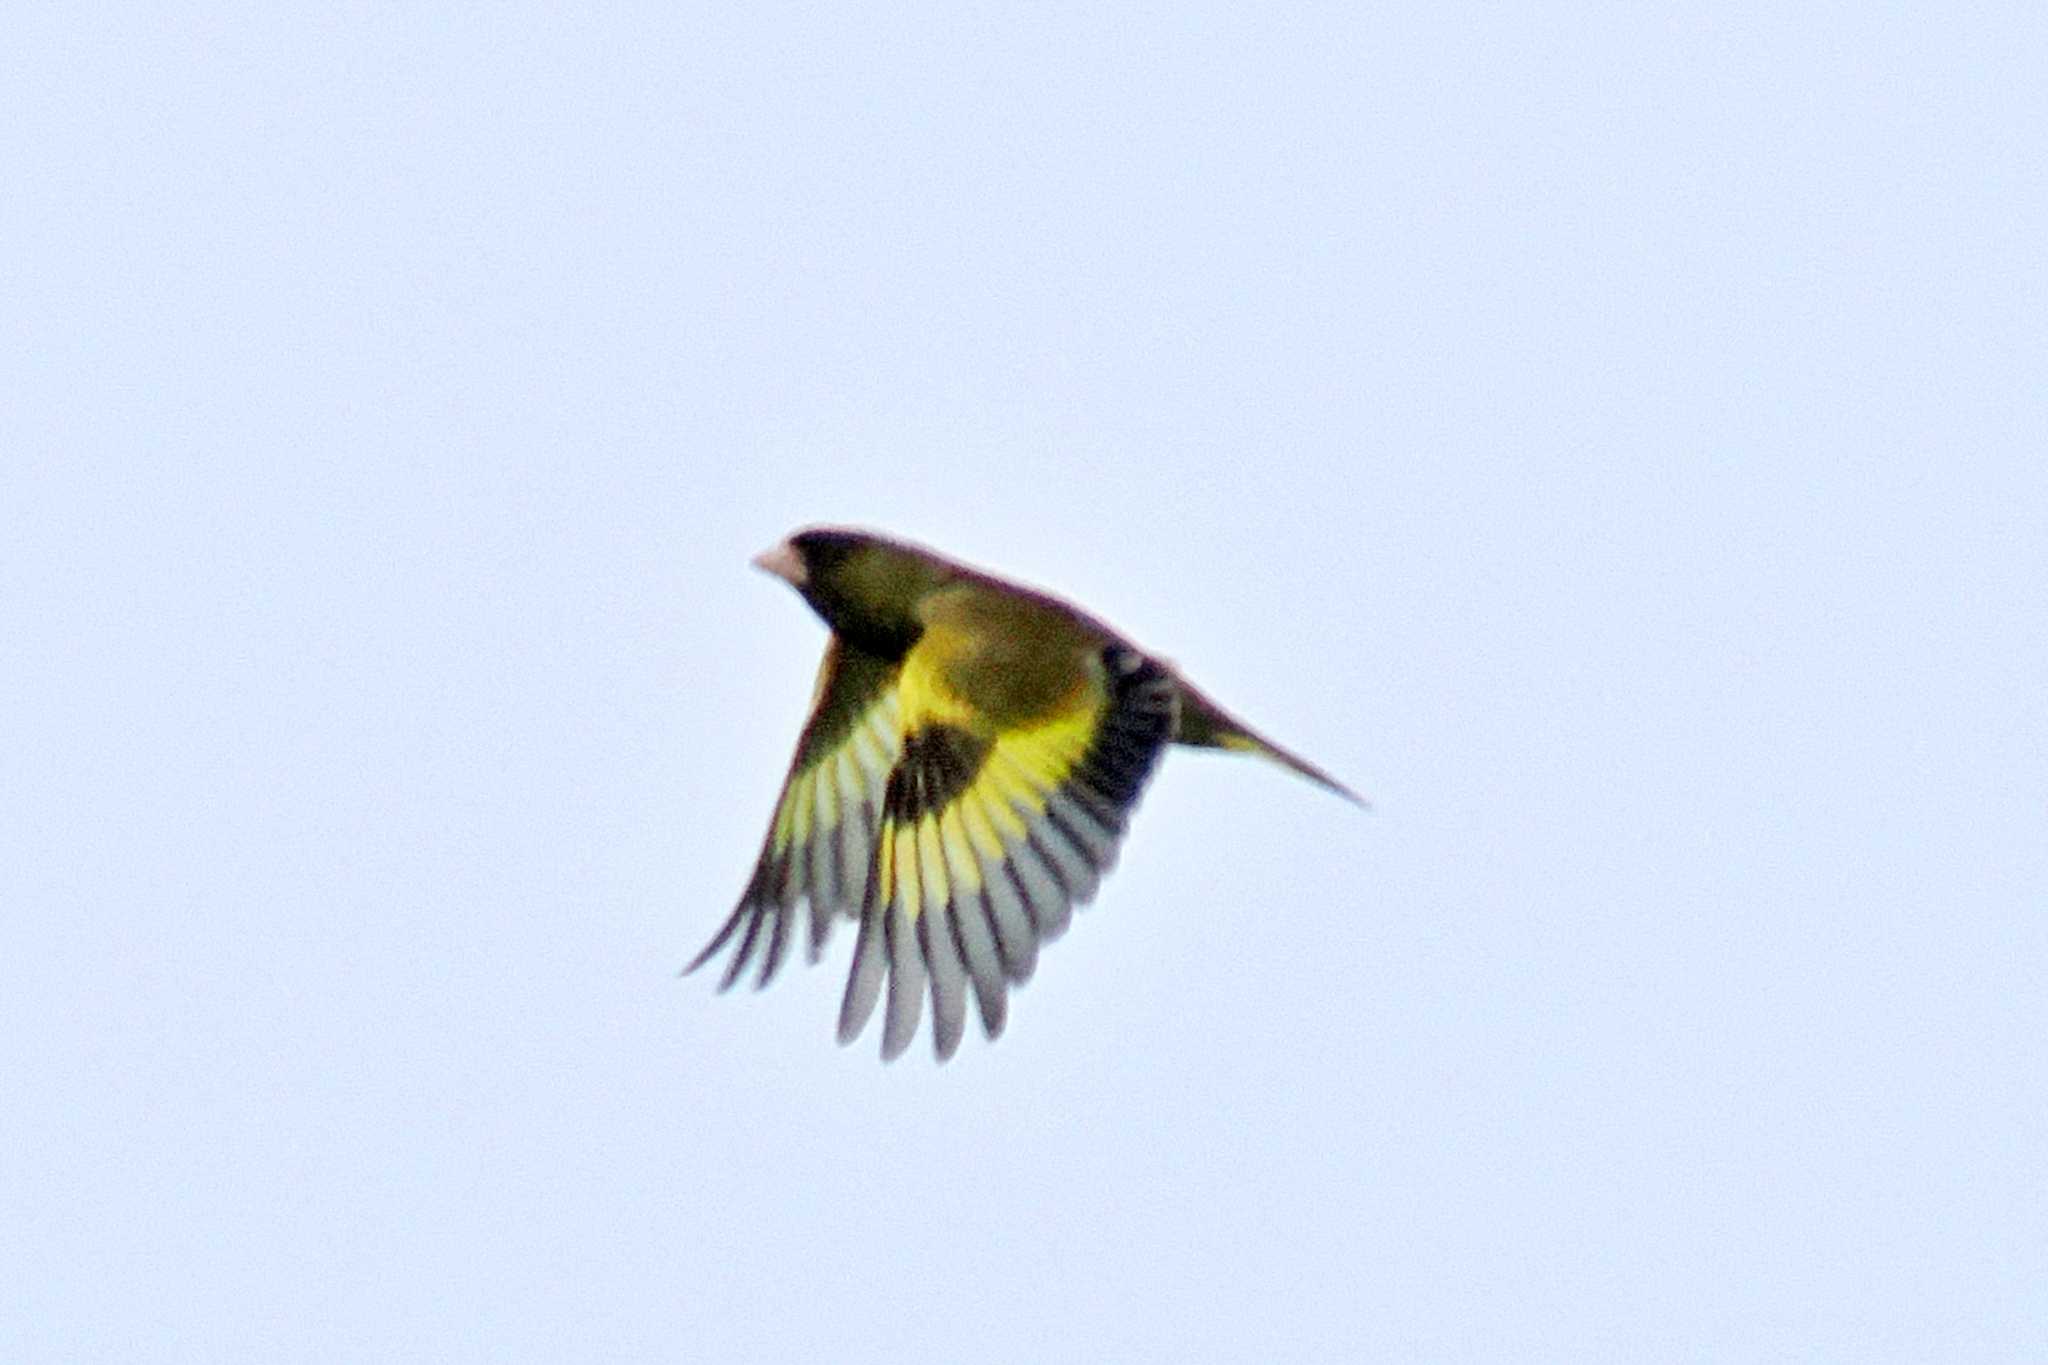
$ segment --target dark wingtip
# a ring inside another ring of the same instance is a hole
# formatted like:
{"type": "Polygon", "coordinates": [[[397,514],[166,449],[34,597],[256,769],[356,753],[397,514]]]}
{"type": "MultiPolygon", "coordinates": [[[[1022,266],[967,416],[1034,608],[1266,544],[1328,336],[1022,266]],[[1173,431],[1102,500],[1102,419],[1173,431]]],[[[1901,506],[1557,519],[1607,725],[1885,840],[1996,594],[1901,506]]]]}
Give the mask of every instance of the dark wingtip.
{"type": "Polygon", "coordinates": [[[721,978],[718,989],[721,993],[729,990],[747,969],[755,951],[766,915],[763,907],[746,907],[750,912],[746,931],[721,978]]]}
{"type": "Polygon", "coordinates": [[[678,972],[678,978],[688,976],[701,968],[727,944],[735,933],[750,907],[745,901],[731,914],[706,946],[678,972]]]}

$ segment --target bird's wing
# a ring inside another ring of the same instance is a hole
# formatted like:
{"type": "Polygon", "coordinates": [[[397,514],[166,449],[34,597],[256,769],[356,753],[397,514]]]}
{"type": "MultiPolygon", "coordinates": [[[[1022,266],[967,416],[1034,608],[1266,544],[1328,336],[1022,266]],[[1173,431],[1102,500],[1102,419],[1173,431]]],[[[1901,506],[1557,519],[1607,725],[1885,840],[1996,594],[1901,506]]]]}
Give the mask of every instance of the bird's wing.
{"type": "Polygon", "coordinates": [[[818,959],[835,913],[859,916],[888,775],[898,762],[900,747],[898,666],[849,645],[834,635],[822,661],[811,710],[754,872],[738,905],[710,943],[683,971],[693,972],[745,928],[719,988],[731,987],[757,952],[764,949],[757,986],[765,986],[783,962],[800,901],[810,905],[809,957],[818,959]]]}
{"type": "Polygon", "coordinates": [[[971,984],[988,1036],[999,1034],[1005,1020],[1007,984],[1024,982],[1034,969],[1039,944],[1063,933],[1074,905],[1088,901],[1114,858],[1129,815],[1174,727],[1177,698],[1173,677],[1163,666],[1120,642],[1084,641],[1054,663],[1070,674],[1056,687],[1039,687],[1039,703],[993,720],[984,702],[990,688],[1014,694],[1017,676],[1035,670],[1044,683],[1043,642],[1022,631],[952,631],[931,626],[905,659],[898,686],[900,755],[887,780],[854,960],[841,1010],[839,1038],[848,1043],[866,1026],[886,979],[888,994],[882,1049],[885,1059],[900,1054],[916,1030],[927,985],[934,1009],[934,1046],[941,1061],[953,1053],[964,1029],[965,995],[971,984]],[[1021,640],[1035,651],[1029,658],[1002,656],[1021,640]]]}

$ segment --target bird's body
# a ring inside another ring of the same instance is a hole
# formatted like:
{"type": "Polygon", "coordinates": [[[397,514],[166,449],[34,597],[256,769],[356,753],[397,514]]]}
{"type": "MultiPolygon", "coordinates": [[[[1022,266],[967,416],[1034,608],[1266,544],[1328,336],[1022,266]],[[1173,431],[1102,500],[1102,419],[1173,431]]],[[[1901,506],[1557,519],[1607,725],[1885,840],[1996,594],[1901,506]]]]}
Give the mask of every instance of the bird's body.
{"type": "Polygon", "coordinates": [[[799,533],[755,562],[793,584],[832,629],[810,714],[757,866],[738,907],[688,971],[742,934],[722,982],[731,986],[758,954],[763,986],[782,964],[800,904],[809,903],[809,955],[816,960],[836,915],[855,917],[861,927],[839,1022],[842,1043],[860,1033],[887,984],[883,1054],[897,1056],[913,1037],[927,990],[933,1003],[935,1048],[942,1061],[958,1046],[970,989],[991,1039],[1004,1027],[1008,987],[1029,979],[1040,943],[1056,939],[1108,870],[1140,793],[1167,742],[1260,753],[1354,801],[1358,798],[1325,773],[1259,736],[1105,624],[1056,598],[987,575],[927,550],[856,530],[816,529],[799,533]]]}

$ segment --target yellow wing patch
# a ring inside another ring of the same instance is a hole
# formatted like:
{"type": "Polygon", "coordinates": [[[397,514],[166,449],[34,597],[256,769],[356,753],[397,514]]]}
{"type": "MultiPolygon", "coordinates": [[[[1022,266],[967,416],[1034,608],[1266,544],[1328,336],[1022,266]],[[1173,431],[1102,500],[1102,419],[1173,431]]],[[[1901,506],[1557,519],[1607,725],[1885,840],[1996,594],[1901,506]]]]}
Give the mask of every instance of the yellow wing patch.
{"type": "Polygon", "coordinates": [[[893,667],[846,648],[835,638],[821,667],[812,712],[776,806],[755,870],[739,903],[711,942],[684,971],[694,971],[739,934],[738,944],[722,978],[721,989],[731,986],[760,954],[759,986],[768,983],[784,960],[800,905],[809,904],[809,958],[819,958],[835,915],[860,916],[886,784],[901,743],[900,706],[893,667]]]}
{"type": "Polygon", "coordinates": [[[888,985],[882,1054],[897,1056],[914,1036],[927,986],[934,1009],[934,1046],[941,1059],[951,1055],[964,1032],[965,998],[971,986],[988,1036],[998,1035],[1006,1019],[1007,989],[1033,974],[1039,945],[1063,934],[1074,906],[1088,902],[1113,862],[1130,812],[1172,730],[1176,693],[1165,669],[1124,647],[1104,648],[1066,705],[1030,721],[993,732],[975,725],[973,708],[951,693],[936,670],[919,667],[916,650],[906,663],[899,692],[902,746],[884,792],[877,853],[863,903],[861,931],[841,1015],[841,1041],[858,1035],[888,985]]]}

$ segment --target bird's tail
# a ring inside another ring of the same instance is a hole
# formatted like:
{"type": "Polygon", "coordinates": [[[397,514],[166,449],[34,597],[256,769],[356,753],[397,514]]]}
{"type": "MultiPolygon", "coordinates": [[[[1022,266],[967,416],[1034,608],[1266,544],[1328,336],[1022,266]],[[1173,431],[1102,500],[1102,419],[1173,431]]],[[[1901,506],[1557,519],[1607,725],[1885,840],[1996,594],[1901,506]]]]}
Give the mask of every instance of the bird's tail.
{"type": "Polygon", "coordinates": [[[1173,738],[1176,743],[1258,754],[1363,807],[1369,803],[1325,771],[1261,735],[1217,705],[1185,680],[1179,681],[1180,708],[1173,738]]]}

